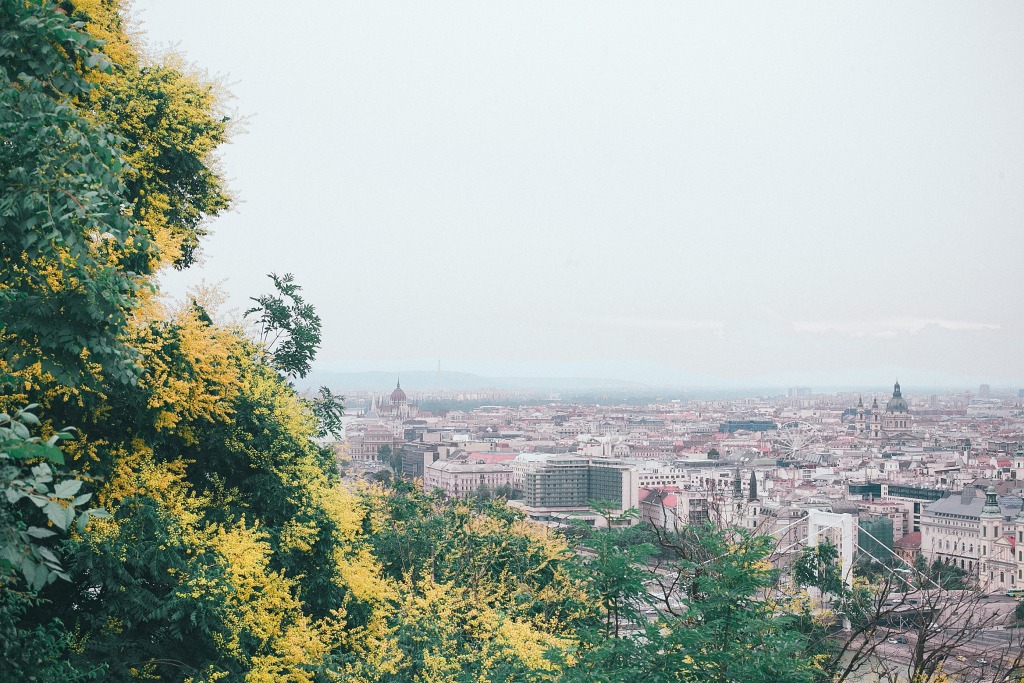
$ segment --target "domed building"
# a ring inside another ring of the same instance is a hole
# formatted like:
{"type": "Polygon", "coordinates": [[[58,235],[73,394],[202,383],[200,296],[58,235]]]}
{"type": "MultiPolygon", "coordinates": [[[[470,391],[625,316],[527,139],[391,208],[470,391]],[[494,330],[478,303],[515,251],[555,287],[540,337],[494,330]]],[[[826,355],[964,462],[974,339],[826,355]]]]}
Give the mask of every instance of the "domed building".
{"type": "Polygon", "coordinates": [[[418,413],[418,405],[409,402],[407,394],[401,387],[399,377],[396,387],[386,399],[382,396],[374,397],[367,415],[371,414],[381,419],[387,419],[400,421],[415,417],[418,413]]]}
{"type": "Polygon", "coordinates": [[[913,419],[907,401],[902,395],[898,380],[894,385],[893,393],[886,405],[884,412],[880,409],[877,399],[874,400],[870,409],[865,409],[862,400],[858,401],[855,414],[855,421],[857,436],[861,438],[876,440],[886,439],[901,434],[908,434],[913,428],[913,419]]]}
{"type": "Polygon", "coordinates": [[[882,417],[882,429],[887,435],[891,436],[898,433],[906,432],[912,428],[912,419],[907,402],[902,396],[899,381],[894,384],[893,394],[886,406],[885,412],[882,417]]]}
{"type": "Polygon", "coordinates": [[[392,392],[390,396],[390,403],[394,405],[408,404],[407,394],[402,389],[400,385],[400,377],[397,382],[396,387],[392,392]]]}

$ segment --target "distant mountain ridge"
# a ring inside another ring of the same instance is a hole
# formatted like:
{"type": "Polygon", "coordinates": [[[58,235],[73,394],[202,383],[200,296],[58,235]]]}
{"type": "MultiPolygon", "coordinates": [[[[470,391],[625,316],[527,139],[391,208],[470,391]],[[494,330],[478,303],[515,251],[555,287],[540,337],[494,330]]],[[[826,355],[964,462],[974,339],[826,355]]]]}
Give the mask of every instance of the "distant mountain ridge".
{"type": "Polygon", "coordinates": [[[390,391],[400,379],[403,389],[416,392],[445,391],[477,391],[487,389],[511,391],[555,391],[648,388],[642,383],[606,378],[556,377],[487,377],[469,373],[449,371],[434,372],[426,371],[369,371],[352,373],[324,371],[313,371],[309,376],[294,383],[299,389],[327,386],[334,391],[390,391]]]}

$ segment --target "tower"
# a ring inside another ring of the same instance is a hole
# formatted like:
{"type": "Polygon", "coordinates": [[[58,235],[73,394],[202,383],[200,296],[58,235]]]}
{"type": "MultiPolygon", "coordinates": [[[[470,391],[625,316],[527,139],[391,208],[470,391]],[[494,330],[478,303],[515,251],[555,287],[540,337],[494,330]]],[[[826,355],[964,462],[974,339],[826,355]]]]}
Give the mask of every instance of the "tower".
{"type": "Polygon", "coordinates": [[[869,437],[873,439],[878,439],[882,438],[882,427],[880,411],[878,404],[877,397],[873,401],[871,409],[869,433],[869,437]]]}
{"type": "Polygon", "coordinates": [[[892,435],[910,429],[911,425],[911,418],[908,405],[906,401],[902,396],[900,384],[897,379],[894,385],[893,394],[887,404],[884,415],[882,418],[882,430],[888,435],[892,435]]]}
{"type": "Polygon", "coordinates": [[[996,495],[996,490],[994,486],[989,486],[986,490],[986,499],[980,515],[981,537],[981,566],[980,581],[982,585],[986,585],[994,578],[988,568],[990,562],[995,559],[995,545],[1000,537],[1002,516],[996,495]]]}

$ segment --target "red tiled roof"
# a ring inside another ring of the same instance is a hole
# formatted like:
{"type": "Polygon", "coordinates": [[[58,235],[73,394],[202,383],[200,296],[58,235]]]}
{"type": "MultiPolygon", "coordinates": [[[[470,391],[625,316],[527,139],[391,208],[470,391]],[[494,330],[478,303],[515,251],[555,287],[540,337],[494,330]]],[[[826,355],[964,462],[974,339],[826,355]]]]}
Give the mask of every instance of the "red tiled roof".
{"type": "Polygon", "coordinates": [[[905,535],[898,540],[894,542],[894,547],[904,549],[920,549],[921,545],[921,537],[922,535],[920,531],[915,531],[905,535]]]}

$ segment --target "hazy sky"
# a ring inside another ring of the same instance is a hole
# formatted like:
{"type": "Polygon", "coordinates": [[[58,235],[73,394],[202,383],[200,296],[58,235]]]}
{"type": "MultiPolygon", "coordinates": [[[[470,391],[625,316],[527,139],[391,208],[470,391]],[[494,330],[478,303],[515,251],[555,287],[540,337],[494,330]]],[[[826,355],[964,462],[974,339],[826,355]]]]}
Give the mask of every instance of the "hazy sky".
{"type": "Polygon", "coordinates": [[[222,153],[222,165],[240,202],[235,211],[213,222],[204,266],[165,279],[165,289],[178,295],[195,281],[221,281],[236,307],[269,288],[266,272],[293,272],[324,321],[319,368],[337,370],[451,369],[489,374],[610,376],[653,383],[846,384],[890,386],[896,374],[908,391],[916,384],[1024,384],[1024,2],[898,3],[307,2],[136,0],[134,14],[154,47],[174,43],[191,60],[227,81],[249,126],[222,153]]]}

